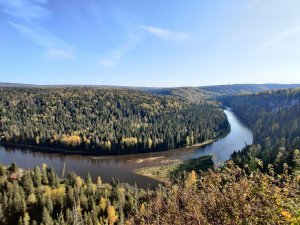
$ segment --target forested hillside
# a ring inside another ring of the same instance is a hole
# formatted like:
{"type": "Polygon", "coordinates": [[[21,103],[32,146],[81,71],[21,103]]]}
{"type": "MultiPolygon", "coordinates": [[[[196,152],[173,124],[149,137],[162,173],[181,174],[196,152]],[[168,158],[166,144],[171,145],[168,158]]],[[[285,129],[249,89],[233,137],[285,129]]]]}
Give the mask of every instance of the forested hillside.
{"type": "Polygon", "coordinates": [[[300,168],[300,154],[298,149],[300,148],[300,88],[297,89],[291,89],[275,91],[269,91],[257,94],[234,96],[223,98],[224,103],[233,109],[252,129],[254,133],[254,145],[249,146],[238,154],[234,154],[233,157],[234,161],[240,165],[248,164],[251,167],[255,167],[255,158],[260,158],[267,164],[274,164],[276,171],[282,171],[284,162],[293,167],[295,172],[300,168]]]}
{"type": "Polygon", "coordinates": [[[163,88],[137,88],[140,90],[150,93],[159,95],[176,96],[182,99],[187,100],[191,102],[197,103],[201,102],[206,99],[215,99],[221,96],[241,94],[250,93],[258,93],[263,91],[272,90],[300,87],[300,84],[234,84],[232,85],[214,85],[210,86],[190,87],[163,88]]]}
{"type": "Polygon", "coordinates": [[[195,103],[200,103],[209,99],[216,97],[215,93],[203,90],[201,88],[197,87],[179,87],[177,88],[160,88],[140,89],[142,90],[149,93],[157,95],[166,96],[175,96],[188,101],[195,103]]]}
{"type": "Polygon", "coordinates": [[[300,84],[234,84],[230,85],[221,85],[209,86],[205,86],[199,87],[203,90],[215,93],[215,95],[232,95],[246,93],[256,93],[264,91],[271,90],[283,89],[300,87],[300,84]]]}
{"type": "MultiPolygon", "coordinates": [[[[163,225],[175,224],[179,225],[186,224],[212,225],[269,224],[291,224],[296,225],[300,223],[300,210],[299,179],[289,175],[286,166],[283,174],[275,175],[273,169],[269,166],[269,174],[260,172],[259,170],[252,172],[244,170],[229,162],[224,168],[198,174],[193,171],[176,182],[170,183],[163,187],[161,186],[156,189],[147,191],[116,182],[109,184],[103,184],[100,177],[94,184],[88,174],[85,180],[71,172],[66,178],[59,177],[53,170],[45,165],[29,170],[21,170],[14,164],[6,168],[0,165],[0,224],[5,225],[17,224],[22,225],[71,225],[75,224],[96,225],[107,224],[111,225],[120,224],[132,225],[136,224],[163,225]]],[[[262,162],[256,161],[261,166],[262,162]]]]}
{"type": "Polygon", "coordinates": [[[165,97],[155,96],[139,91],[125,89],[93,88],[74,87],[67,88],[0,88],[0,139],[2,143],[8,143],[23,144],[46,147],[104,153],[122,153],[164,150],[187,146],[215,138],[226,133],[229,128],[226,116],[217,103],[209,101],[203,101],[199,104],[194,104],[175,97],[165,97]]]}
{"type": "Polygon", "coordinates": [[[137,90],[142,91],[148,93],[159,95],[176,96],[186,99],[198,102],[206,98],[214,98],[218,96],[227,95],[232,95],[246,93],[256,93],[269,90],[275,90],[282,89],[295,88],[300,87],[300,84],[274,84],[270,83],[262,84],[239,84],[217,85],[204,86],[192,87],[172,87],[166,88],[150,87],[118,86],[96,85],[80,85],[76,86],[64,85],[33,85],[29,84],[9,83],[0,83],[0,87],[12,87],[35,88],[69,88],[73,87],[82,88],[103,88],[116,89],[125,88],[133,90],[137,90]]]}
{"type": "MultiPolygon", "coordinates": [[[[95,184],[89,175],[84,179],[71,172],[65,176],[64,171],[59,175],[45,164],[33,169],[20,169],[13,163],[9,166],[0,165],[0,224],[36,225],[107,224],[111,225],[120,224],[132,225],[137,224],[178,224],[221,225],[258,224],[289,224],[296,225],[300,223],[300,176],[297,170],[300,166],[300,152],[294,149],[299,148],[299,122],[300,89],[273,91],[256,94],[226,97],[221,100],[233,109],[254,131],[256,143],[233,155],[234,163],[230,160],[222,167],[204,171],[189,171],[194,165],[190,161],[182,167],[187,173],[180,169],[172,174],[172,179],[154,189],[145,190],[115,181],[110,184],[103,184],[100,177],[95,184]]],[[[76,151],[83,150],[103,153],[112,152],[116,153],[123,152],[150,151],[184,146],[210,139],[222,134],[228,130],[228,122],[218,103],[204,100],[197,104],[174,97],[163,97],[155,96],[139,91],[125,89],[87,88],[2,88],[0,94],[1,141],[11,143],[57,148],[64,148],[76,151]]]]}

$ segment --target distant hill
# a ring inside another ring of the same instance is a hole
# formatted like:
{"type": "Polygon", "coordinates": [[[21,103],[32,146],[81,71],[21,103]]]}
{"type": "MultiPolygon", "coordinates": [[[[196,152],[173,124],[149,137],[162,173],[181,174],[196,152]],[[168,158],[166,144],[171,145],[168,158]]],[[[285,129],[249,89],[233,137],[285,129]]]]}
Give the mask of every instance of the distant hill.
{"type": "Polygon", "coordinates": [[[138,89],[148,93],[157,95],[174,96],[189,100],[190,102],[194,102],[199,103],[208,98],[212,98],[216,96],[216,94],[209,91],[204,90],[198,87],[177,87],[173,88],[142,88],[138,89]]]}
{"type": "Polygon", "coordinates": [[[7,83],[0,83],[0,87],[36,87],[40,88],[73,87],[82,87],[99,88],[126,89],[139,90],[148,93],[156,95],[172,96],[176,96],[187,100],[191,102],[199,103],[206,99],[212,99],[220,96],[229,95],[233,95],[247,93],[256,93],[265,91],[269,90],[288,89],[293,88],[300,87],[300,84],[274,84],[270,83],[266,84],[240,84],[218,85],[207,86],[191,87],[170,87],[166,88],[148,87],[121,86],[107,85],[33,85],[29,84],[7,83]]]}
{"type": "Polygon", "coordinates": [[[14,83],[7,83],[3,82],[1,83],[0,81],[0,87],[36,87],[36,85],[28,84],[14,83]]]}
{"type": "Polygon", "coordinates": [[[226,95],[232,95],[248,93],[256,93],[271,90],[288,89],[293,88],[300,87],[300,84],[233,84],[231,85],[219,85],[211,86],[189,87],[163,88],[140,88],[140,90],[150,93],[154,94],[163,95],[167,95],[176,96],[185,99],[189,100],[189,101],[198,103],[205,99],[210,99],[226,95]]]}
{"type": "Polygon", "coordinates": [[[233,84],[231,85],[223,85],[209,86],[205,86],[199,87],[200,89],[215,93],[215,94],[220,95],[231,95],[245,93],[254,93],[269,90],[286,89],[300,87],[300,84],[233,84]]]}

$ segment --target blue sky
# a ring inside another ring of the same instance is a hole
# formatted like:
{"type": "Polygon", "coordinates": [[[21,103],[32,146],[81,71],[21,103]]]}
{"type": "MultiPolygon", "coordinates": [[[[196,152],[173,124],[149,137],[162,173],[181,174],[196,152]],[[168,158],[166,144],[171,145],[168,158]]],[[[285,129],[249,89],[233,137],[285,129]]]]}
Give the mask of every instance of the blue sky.
{"type": "Polygon", "coordinates": [[[300,0],[197,0],[67,0],[0,0],[0,82],[9,82],[39,84],[92,84],[146,86],[194,86],[236,83],[300,83],[300,0]]]}

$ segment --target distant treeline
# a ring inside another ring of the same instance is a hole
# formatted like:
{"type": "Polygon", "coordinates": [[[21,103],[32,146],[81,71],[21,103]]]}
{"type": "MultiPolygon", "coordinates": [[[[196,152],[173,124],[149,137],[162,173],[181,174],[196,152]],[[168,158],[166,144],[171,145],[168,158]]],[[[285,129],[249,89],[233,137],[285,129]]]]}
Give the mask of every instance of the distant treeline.
{"type": "Polygon", "coordinates": [[[243,95],[226,97],[221,100],[235,111],[252,129],[254,133],[254,144],[247,147],[239,153],[235,153],[232,157],[237,164],[242,165],[247,164],[252,168],[256,168],[255,158],[259,158],[263,160],[265,164],[274,164],[276,171],[278,172],[282,171],[284,162],[285,163],[294,168],[294,172],[299,171],[300,161],[300,154],[298,149],[300,148],[300,89],[291,89],[275,91],[268,91],[257,94],[243,95]]]}
{"type": "Polygon", "coordinates": [[[0,142],[5,143],[24,144],[45,147],[102,153],[122,153],[164,150],[188,146],[224,135],[230,129],[226,116],[217,103],[209,101],[203,101],[199,104],[195,104],[173,97],[161,97],[134,90],[124,89],[94,88],[75,87],[71,88],[0,88],[0,142]]]}

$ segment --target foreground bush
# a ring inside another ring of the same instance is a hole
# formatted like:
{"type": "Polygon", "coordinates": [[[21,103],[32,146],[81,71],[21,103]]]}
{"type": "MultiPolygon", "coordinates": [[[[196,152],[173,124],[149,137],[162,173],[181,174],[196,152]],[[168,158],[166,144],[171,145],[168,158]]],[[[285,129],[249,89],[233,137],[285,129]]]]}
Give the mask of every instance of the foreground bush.
{"type": "MultiPolygon", "coordinates": [[[[154,190],[145,191],[128,185],[115,182],[108,184],[102,184],[100,177],[94,184],[89,176],[84,180],[72,173],[65,179],[60,179],[54,171],[45,165],[41,169],[37,167],[33,170],[22,171],[14,165],[8,168],[0,167],[0,224],[18,224],[22,225],[39,224],[47,225],[66,224],[181,224],[228,224],[232,225],[239,224],[300,224],[300,177],[288,175],[287,166],[282,175],[275,175],[272,166],[268,166],[269,174],[258,171],[251,172],[241,168],[229,162],[225,167],[197,174],[193,171],[174,182],[159,187],[154,190]]],[[[262,167],[262,163],[258,160],[258,164],[262,167]]]]}
{"type": "Polygon", "coordinates": [[[259,171],[253,172],[248,172],[236,166],[229,162],[227,166],[216,171],[209,171],[204,173],[199,177],[193,172],[187,175],[185,179],[175,184],[170,184],[165,187],[161,187],[144,198],[141,205],[139,213],[135,215],[132,224],[206,224],[231,224],[300,224],[300,178],[292,177],[285,172],[278,176],[274,177],[273,168],[269,165],[269,174],[264,174],[259,171]]]}

